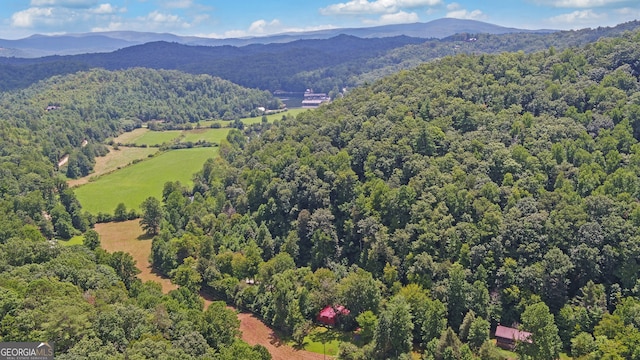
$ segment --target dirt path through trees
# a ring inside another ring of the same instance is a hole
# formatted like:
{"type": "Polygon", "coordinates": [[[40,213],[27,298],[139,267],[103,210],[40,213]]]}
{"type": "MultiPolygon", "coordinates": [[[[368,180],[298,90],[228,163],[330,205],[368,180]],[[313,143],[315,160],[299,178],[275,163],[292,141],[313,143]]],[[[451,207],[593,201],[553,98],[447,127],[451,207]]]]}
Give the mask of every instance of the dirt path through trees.
{"type": "Polygon", "coordinates": [[[239,313],[238,317],[241,323],[240,328],[242,332],[242,339],[251,345],[260,344],[266,347],[272,356],[273,360],[316,360],[331,359],[330,355],[325,357],[321,354],[310,352],[303,350],[297,350],[281,341],[272,329],[268,327],[259,319],[254,315],[250,313],[239,313]]]}
{"type": "MultiPolygon", "coordinates": [[[[144,234],[139,225],[139,219],[130,221],[96,224],[95,229],[100,235],[102,248],[109,252],[122,251],[130,253],[136,261],[141,273],[137,276],[144,281],[154,281],[161,284],[163,293],[167,293],[171,290],[178,288],[169,279],[152,272],[152,268],[149,262],[149,256],[151,252],[151,239],[144,239],[144,234]]],[[[259,344],[264,346],[268,349],[274,360],[318,360],[331,359],[331,357],[303,350],[297,350],[281,341],[274,331],[253,314],[240,312],[238,316],[243,340],[251,345],[259,344]]],[[[214,299],[206,294],[201,294],[205,302],[205,308],[209,306],[214,299]]]]}

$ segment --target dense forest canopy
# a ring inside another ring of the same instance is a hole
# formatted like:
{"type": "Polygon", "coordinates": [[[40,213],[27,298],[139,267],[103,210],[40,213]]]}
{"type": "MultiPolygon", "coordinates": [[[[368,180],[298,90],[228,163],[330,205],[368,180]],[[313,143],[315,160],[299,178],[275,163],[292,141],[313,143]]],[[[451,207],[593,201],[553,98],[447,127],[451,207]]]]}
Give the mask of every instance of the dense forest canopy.
{"type": "Polygon", "coordinates": [[[391,358],[417,344],[424,350],[424,358],[491,358],[493,351],[487,335],[498,323],[522,327],[533,334],[532,342],[518,347],[520,354],[536,359],[556,358],[561,350],[577,356],[635,358],[640,354],[637,312],[640,307],[639,254],[640,196],[640,85],[640,32],[636,32],[559,52],[552,48],[534,54],[458,55],[416,67],[355,90],[343,99],[269,127],[260,125],[230,134],[219,161],[210,161],[196,177],[193,193],[179,184],[167,184],[163,197],[163,222],[153,244],[153,266],[188,287],[210,287],[231,301],[260,313],[267,322],[296,337],[326,304],[342,304],[351,309],[345,327],[369,326],[373,340],[362,348],[344,346],[344,358],[391,358]],[[244,278],[258,278],[258,286],[245,285],[244,278]],[[176,277],[193,269],[200,277],[176,277]]]}

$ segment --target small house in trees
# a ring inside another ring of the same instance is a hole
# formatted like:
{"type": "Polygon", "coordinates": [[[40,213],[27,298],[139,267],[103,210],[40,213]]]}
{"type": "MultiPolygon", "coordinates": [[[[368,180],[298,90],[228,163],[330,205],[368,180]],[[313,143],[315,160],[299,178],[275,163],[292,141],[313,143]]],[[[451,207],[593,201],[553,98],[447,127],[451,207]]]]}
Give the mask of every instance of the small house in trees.
{"type": "Polygon", "coordinates": [[[498,325],[495,332],[496,345],[504,349],[511,350],[515,348],[517,342],[524,342],[531,343],[531,333],[523,331],[513,328],[498,325]]]}
{"type": "Polygon", "coordinates": [[[317,321],[321,323],[326,325],[335,326],[338,321],[339,316],[343,315],[347,315],[351,312],[343,306],[339,305],[335,307],[328,305],[320,311],[316,318],[317,321]]]}

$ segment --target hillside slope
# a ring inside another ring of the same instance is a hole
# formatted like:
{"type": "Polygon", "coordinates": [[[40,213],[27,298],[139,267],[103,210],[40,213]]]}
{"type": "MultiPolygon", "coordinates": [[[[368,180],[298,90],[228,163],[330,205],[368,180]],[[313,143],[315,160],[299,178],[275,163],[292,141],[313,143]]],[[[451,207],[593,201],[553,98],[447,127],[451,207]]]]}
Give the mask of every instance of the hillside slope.
{"type": "MultiPolygon", "coordinates": [[[[258,126],[229,135],[230,145],[220,149],[225,161],[209,162],[196,177],[196,200],[188,208],[210,207],[216,223],[207,222],[201,214],[169,219],[173,228],[186,230],[154,239],[153,264],[159,271],[170,274],[184,256],[199,256],[203,284],[255,311],[284,332],[298,335],[326,304],[342,304],[350,310],[345,327],[356,328],[355,318],[369,310],[380,320],[376,328],[369,314],[357,319],[375,334],[369,346],[344,345],[344,353],[361,353],[363,358],[384,358],[397,352],[409,352],[413,343],[437,359],[443,351],[462,351],[458,336],[468,343],[466,352],[493,351],[488,332],[498,324],[518,326],[535,334],[530,345],[521,346],[519,352],[543,358],[557,358],[560,350],[602,358],[618,352],[623,359],[640,350],[634,340],[640,333],[633,313],[640,308],[638,258],[640,203],[640,31],[561,52],[551,49],[531,54],[459,55],[424,64],[352,91],[342,99],[269,128],[258,126]],[[571,348],[574,342],[590,339],[593,347],[571,348]],[[247,286],[241,279],[257,277],[259,286],[247,286]],[[463,331],[473,321],[474,335],[463,331]],[[186,245],[176,250],[176,241],[186,245]]],[[[168,214],[186,214],[181,205],[174,203],[166,208],[168,214]]]]}

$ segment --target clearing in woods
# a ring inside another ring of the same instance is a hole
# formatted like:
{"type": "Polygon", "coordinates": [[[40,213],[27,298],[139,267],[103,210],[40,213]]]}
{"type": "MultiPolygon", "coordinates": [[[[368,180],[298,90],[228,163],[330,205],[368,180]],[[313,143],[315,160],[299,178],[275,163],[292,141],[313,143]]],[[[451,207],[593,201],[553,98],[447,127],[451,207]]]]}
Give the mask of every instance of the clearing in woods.
{"type": "Polygon", "coordinates": [[[161,200],[164,184],[169,181],[179,181],[187,186],[192,186],[192,175],[201,169],[206,160],[218,156],[218,147],[212,148],[196,148],[167,151],[145,160],[100,177],[94,181],[78,187],[74,191],[84,210],[95,215],[100,212],[112,214],[119,203],[124,203],[127,209],[139,210],[139,205],[148,197],[153,196],[161,200]]]}
{"type": "MultiPolygon", "coordinates": [[[[96,224],[95,229],[100,235],[102,248],[111,253],[118,251],[127,252],[131,254],[141,272],[137,277],[144,281],[154,281],[161,284],[163,293],[167,293],[171,290],[178,288],[168,278],[162,277],[153,271],[149,261],[151,250],[152,240],[145,237],[144,233],[139,224],[139,219],[127,221],[96,224]]],[[[272,356],[272,360],[311,360],[332,359],[329,356],[325,357],[321,354],[301,350],[297,350],[280,340],[276,333],[253,314],[240,312],[238,316],[243,340],[251,345],[260,344],[266,347],[272,356]]],[[[206,294],[202,294],[206,307],[214,300],[206,294]]]]}
{"type": "Polygon", "coordinates": [[[116,151],[112,146],[108,146],[109,152],[106,156],[95,158],[96,162],[93,173],[81,178],[68,180],[68,186],[73,187],[85,184],[101,176],[115,171],[131,164],[133,161],[145,159],[158,151],[158,148],[119,147],[116,151]]]}

